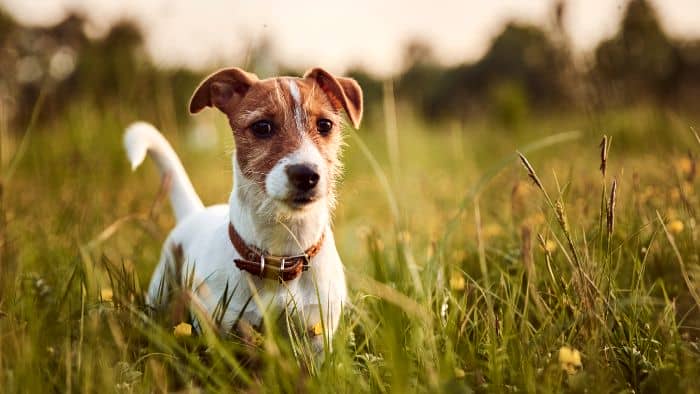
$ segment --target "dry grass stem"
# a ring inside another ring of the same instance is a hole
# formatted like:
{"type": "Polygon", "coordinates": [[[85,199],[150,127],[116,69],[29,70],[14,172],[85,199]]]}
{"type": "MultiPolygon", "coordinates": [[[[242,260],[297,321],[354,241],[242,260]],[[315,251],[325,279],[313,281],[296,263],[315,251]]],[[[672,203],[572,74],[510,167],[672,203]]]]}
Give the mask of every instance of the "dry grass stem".
{"type": "Polygon", "coordinates": [[[611,186],[610,196],[608,204],[607,217],[607,227],[608,235],[611,236],[614,230],[615,216],[617,185],[617,181],[618,180],[614,179],[611,186]]]}

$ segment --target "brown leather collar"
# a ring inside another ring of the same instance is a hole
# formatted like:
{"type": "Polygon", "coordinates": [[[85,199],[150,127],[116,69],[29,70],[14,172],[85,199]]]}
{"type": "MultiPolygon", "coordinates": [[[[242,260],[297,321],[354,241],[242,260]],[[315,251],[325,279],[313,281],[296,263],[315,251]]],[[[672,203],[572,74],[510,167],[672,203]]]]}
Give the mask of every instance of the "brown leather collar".
{"type": "Polygon", "coordinates": [[[301,275],[301,273],[309,268],[311,258],[318,254],[325,237],[325,231],[321,236],[319,240],[301,254],[290,256],[278,256],[270,255],[255,247],[248,246],[235,229],[233,225],[229,223],[228,233],[233,246],[241,257],[240,259],[234,259],[235,265],[240,269],[262,278],[273,279],[277,279],[281,282],[295,279],[301,275]]]}

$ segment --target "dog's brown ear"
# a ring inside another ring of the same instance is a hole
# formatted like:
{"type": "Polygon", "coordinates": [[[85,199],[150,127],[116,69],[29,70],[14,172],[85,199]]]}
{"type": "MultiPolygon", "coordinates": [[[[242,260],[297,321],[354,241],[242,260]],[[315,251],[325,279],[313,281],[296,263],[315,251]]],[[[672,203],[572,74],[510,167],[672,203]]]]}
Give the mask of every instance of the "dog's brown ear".
{"type": "Polygon", "coordinates": [[[190,100],[189,109],[191,114],[197,113],[206,107],[215,107],[227,114],[231,112],[233,107],[238,103],[252,85],[258,81],[258,77],[255,74],[249,73],[238,68],[228,68],[217,71],[206,78],[198,87],[190,100]]]}
{"type": "Polygon", "coordinates": [[[335,77],[326,71],[320,68],[313,68],[305,73],[304,78],[310,79],[316,82],[330,100],[333,106],[338,109],[343,108],[347,114],[355,129],[359,128],[362,117],[363,109],[363,99],[362,90],[358,83],[353,79],[349,78],[335,77]]]}

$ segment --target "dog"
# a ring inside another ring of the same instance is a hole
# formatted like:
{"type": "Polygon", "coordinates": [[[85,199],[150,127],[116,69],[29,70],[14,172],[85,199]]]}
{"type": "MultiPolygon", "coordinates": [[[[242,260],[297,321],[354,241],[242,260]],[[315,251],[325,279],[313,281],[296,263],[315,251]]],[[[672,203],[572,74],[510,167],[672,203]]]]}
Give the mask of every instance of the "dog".
{"type": "MultiPolygon", "coordinates": [[[[331,215],[336,202],[336,184],[341,174],[342,126],[346,118],[356,130],[362,120],[363,98],[361,86],[351,78],[336,77],[321,68],[312,68],[301,77],[279,77],[264,79],[238,68],[226,68],[211,74],[196,89],[189,102],[189,112],[194,115],[207,107],[216,108],[226,115],[235,141],[235,151],[233,155],[233,187],[227,204],[204,207],[175,152],[162,135],[150,124],[139,121],[126,129],[124,144],[133,171],[150,155],[169,182],[169,197],[177,222],[164,243],[160,259],[150,282],[146,297],[147,304],[156,309],[167,306],[169,292],[175,285],[187,288],[191,303],[199,312],[223,331],[234,329],[241,321],[260,328],[265,313],[280,316],[292,314],[308,333],[313,349],[322,353],[335,333],[347,295],[344,269],[336,247],[331,226],[331,215]]],[[[201,329],[201,319],[193,318],[196,331],[201,329]]]]}

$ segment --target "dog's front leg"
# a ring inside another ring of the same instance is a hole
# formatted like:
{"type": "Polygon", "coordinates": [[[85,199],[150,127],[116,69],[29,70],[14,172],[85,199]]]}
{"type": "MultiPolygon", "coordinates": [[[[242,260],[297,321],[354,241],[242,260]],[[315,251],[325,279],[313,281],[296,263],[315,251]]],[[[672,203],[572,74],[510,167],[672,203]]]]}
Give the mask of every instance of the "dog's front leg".
{"type": "Polygon", "coordinates": [[[317,303],[309,304],[304,307],[302,319],[306,336],[313,351],[317,354],[321,356],[326,352],[332,352],[332,341],[334,334],[338,327],[341,313],[341,303],[335,300],[329,300],[325,299],[322,306],[317,303]]]}

